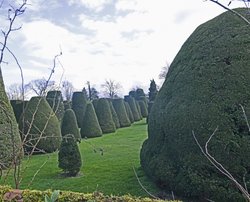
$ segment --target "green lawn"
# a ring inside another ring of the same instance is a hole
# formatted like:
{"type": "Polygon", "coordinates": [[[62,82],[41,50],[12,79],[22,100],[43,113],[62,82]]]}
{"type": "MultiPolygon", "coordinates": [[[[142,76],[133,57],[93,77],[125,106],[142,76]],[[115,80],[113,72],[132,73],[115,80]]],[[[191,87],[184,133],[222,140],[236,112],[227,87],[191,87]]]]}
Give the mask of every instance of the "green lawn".
{"type": "MultiPolygon", "coordinates": [[[[134,166],[140,180],[147,190],[154,194],[155,194],[161,191],[156,188],[144,174],[140,167],[139,158],[140,149],[143,142],[147,136],[147,126],[145,123],[145,119],[132,125],[131,127],[118,129],[115,133],[106,134],[101,137],[82,141],[79,146],[81,152],[83,163],[80,176],[76,177],[66,178],[61,176],[62,171],[58,168],[57,153],[55,153],[48,155],[37,155],[32,157],[29,161],[25,160],[24,162],[27,168],[22,176],[23,178],[20,188],[23,189],[25,188],[43,190],[50,189],[68,190],[82,192],[86,193],[95,191],[99,191],[110,196],[110,194],[117,195],[130,194],[136,196],[147,196],[137,181],[133,169],[134,166]],[[41,169],[30,186],[30,181],[45,161],[46,163],[41,169]],[[99,149],[103,149],[103,156],[101,153],[99,149]]],[[[10,178],[5,184],[11,184],[10,178]]],[[[3,177],[0,183],[3,184],[3,177]]]]}

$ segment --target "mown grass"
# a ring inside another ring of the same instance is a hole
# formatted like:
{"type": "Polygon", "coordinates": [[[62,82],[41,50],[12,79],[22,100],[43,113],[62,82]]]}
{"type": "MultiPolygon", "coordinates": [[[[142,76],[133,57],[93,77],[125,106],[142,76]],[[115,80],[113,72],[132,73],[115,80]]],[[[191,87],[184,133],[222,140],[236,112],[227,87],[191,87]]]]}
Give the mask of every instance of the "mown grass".
{"type": "MultiPolygon", "coordinates": [[[[62,172],[58,167],[58,157],[57,153],[46,155],[37,155],[32,157],[29,161],[25,158],[24,163],[25,172],[22,175],[21,189],[27,189],[25,188],[42,190],[51,189],[68,190],[86,193],[95,191],[99,191],[109,195],[117,195],[130,194],[134,196],[148,196],[143,190],[137,181],[132,167],[134,167],[142,184],[146,187],[149,192],[156,194],[160,191],[145,175],[140,167],[139,156],[140,149],[143,142],[147,136],[147,126],[144,119],[143,120],[132,125],[131,127],[118,129],[115,133],[106,134],[99,138],[84,140],[79,144],[82,157],[83,165],[81,169],[81,174],[77,177],[62,177],[62,172]],[[41,169],[40,167],[46,162],[46,163],[41,169]],[[35,176],[34,181],[31,180],[35,176]]],[[[8,179],[4,184],[12,184],[13,179],[8,179]]],[[[0,183],[3,184],[3,177],[0,183]]]]}

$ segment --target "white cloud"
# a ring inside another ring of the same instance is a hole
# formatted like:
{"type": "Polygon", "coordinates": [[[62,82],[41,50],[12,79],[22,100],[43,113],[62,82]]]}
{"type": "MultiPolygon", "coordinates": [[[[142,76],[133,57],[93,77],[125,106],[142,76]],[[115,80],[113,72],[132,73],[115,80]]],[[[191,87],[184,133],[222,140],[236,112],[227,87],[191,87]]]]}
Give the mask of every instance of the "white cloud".
{"type": "Polygon", "coordinates": [[[87,8],[96,12],[99,12],[103,10],[105,6],[113,2],[111,1],[113,0],[79,0],[81,1],[77,0],[70,0],[69,3],[69,5],[73,5],[75,4],[85,6],[87,8]]]}

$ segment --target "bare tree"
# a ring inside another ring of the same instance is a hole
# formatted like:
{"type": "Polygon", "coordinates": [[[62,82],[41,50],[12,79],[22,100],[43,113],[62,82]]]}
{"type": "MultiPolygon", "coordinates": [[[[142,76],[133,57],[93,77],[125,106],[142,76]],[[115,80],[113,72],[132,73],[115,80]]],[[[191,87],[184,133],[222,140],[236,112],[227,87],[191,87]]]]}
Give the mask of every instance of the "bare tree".
{"type": "Polygon", "coordinates": [[[100,86],[104,89],[103,90],[104,95],[108,97],[114,99],[112,98],[118,97],[118,95],[120,91],[122,88],[121,84],[120,83],[115,81],[116,80],[108,79],[110,80],[106,80],[104,84],[103,84],[100,86]]]}
{"type": "Polygon", "coordinates": [[[27,86],[25,85],[24,87],[22,84],[14,83],[15,84],[11,84],[7,89],[7,94],[9,99],[12,100],[22,100],[23,98],[25,99],[27,98],[28,90],[27,86]]]}
{"type": "Polygon", "coordinates": [[[75,90],[72,83],[66,80],[65,79],[62,83],[61,91],[62,91],[63,98],[68,101],[70,101],[72,97],[74,90],[75,90]]]}
{"type": "Polygon", "coordinates": [[[38,79],[30,81],[27,85],[27,88],[34,92],[36,95],[40,96],[45,94],[46,92],[46,91],[55,89],[56,88],[55,83],[55,81],[47,81],[46,79],[42,78],[43,79],[38,79]]]}
{"type": "Polygon", "coordinates": [[[161,79],[165,80],[167,74],[169,69],[169,65],[167,62],[166,65],[162,67],[161,71],[159,75],[159,79],[161,79]]]}

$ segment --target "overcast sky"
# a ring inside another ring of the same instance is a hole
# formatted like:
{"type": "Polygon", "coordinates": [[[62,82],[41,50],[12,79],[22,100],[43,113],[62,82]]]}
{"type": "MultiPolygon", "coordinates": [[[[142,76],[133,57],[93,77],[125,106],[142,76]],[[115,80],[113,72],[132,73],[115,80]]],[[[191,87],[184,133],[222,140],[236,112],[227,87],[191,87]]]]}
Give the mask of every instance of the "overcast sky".
{"type": "MultiPolygon", "coordinates": [[[[53,57],[62,50],[63,54],[59,59],[63,67],[58,65],[52,79],[59,83],[61,79],[71,81],[76,89],[81,90],[89,80],[100,92],[100,84],[104,83],[105,79],[114,79],[123,86],[123,94],[127,94],[130,89],[137,86],[142,87],[147,90],[151,79],[155,79],[159,83],[158,76],[162,68],[167,63],[171,63],[181,46],[196,27],[223,12],[222,8],[211,2],[202,0],[88,0],[27,0],[30,5],[16,23],[17,27],[22,25],[22,29],[13,33],[10,37],[9,46],[18,58],[24,72],[25,84],[34,79],[47,78],[53,65],[53,57]]],[[[3,65],[2,70],[6,87],[12,83],[21,83],[19,70],[13,61],[6,55],[5,60],[9,63],[3,65]]],[[[5,26],[8,22],[6,21],[7,11],[4,6],[0,11],[0,25],[5,26]]],[[[233,0],[231,8],[245,5],[233,0]]],[[[220,2],[227,4],[230,0],[221,0],[220,2]]],[[[17,1],[11,0],[12,3],[17,1]]]]}

